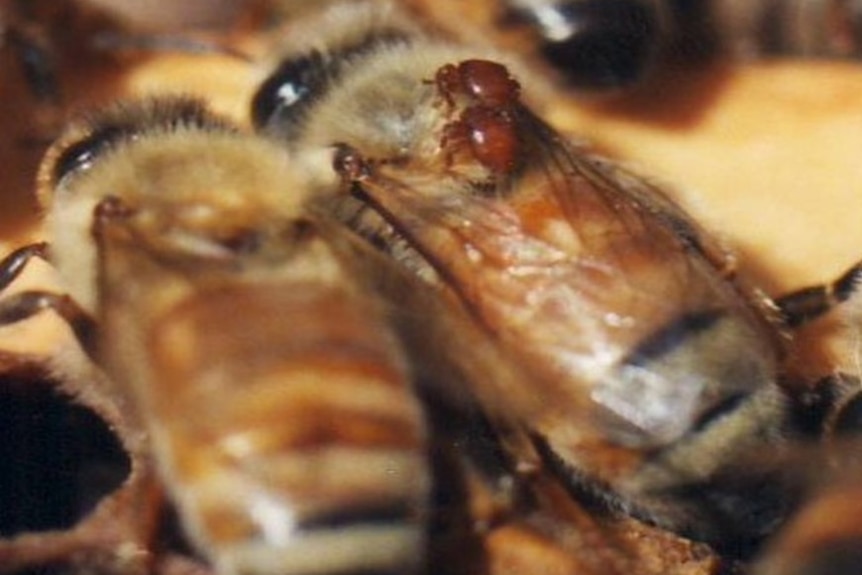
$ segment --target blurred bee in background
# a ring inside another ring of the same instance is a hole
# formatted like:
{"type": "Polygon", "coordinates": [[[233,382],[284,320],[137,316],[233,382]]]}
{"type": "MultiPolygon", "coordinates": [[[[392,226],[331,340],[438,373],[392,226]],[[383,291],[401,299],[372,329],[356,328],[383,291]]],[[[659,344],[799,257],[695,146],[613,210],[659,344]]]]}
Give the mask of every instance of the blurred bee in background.
{"type": "Polygon", "coordinates": [[[706,19],[713,20],[721,43],[732,54],[744,57],[769,56],[790,56],[844,58],[859,58],[862,54],[862,35],[859,30],[862,19],[862,4],[855,0],[844,1],[824,0],[819,1],[785,0],[778,2],[745,2],[737,0],[711,1],[704,9],[706,19]]]}
{"type": "Polygon", "coordinates": [[[0,12],[0,27],[2,27],[2,44],[6,49],[11,50],[20,65],[20,69],[27,84],[31,89],[34,98],[44,103],[58,104],[60,92],[57,82],[57,72],[53,54],[54,49],[51,38],[41,24],[54,17],[48,14],[37,13],[34,6],[29,6],[22,2],[7,2],[0,12]]]}
{"type": "Polygon", "coordinates": [[[862,301],[856,293],[840,310],[840,320],[844,325],[842,357],[839,361],[842,372],[831,375],[829,387],[841,390],[841,399],[826,422],[826,444],[815,451],[807,450],[796,456],[796,465],[810,487],[805,503],[776,537],[771,540],[752,569],[755,575],[848,575],[862,572],[862,525],[859,520],[862,500],[862,444],[862,396],[859,375],[862,328],[862,301]]]}
{"type": "MultiPolygon", "coordinates": [[[[108,51],[100,48],[98,39],[104,34],[115,33],[121,25],[112,11],[102,12],[83,0],[41,1],[8,0],[0,6],[0,26],[2,30],[2,45],[12,55],[10,66],[19,69],[30,94],[29,100],[34,100],[39,104],[59,109],[67,104],[69,84],[74,84],[77,76],[85,76],[94,68],[105,65],[108,59],[108,51]]],[[[91,91],[96,92],[93,86],[88,86],[91,91]]],[[[99,90],[106,89],[100,85],[99,90]]]]}
{"type": "Polygon", "coordinates": [[[534,40],[538,45],[540,54],[553,66],[563,72],[566,79],[575,87],[582,89],[613,89],[636,83],[655,65],[671,25],[670,2],[659,0],[506,0],[501,2],[500,25],[504,28],[531,28],[534,40]]]}
{"type": "Polygon", "coordinates": [[[172,51],[179,52],[230,52],[211,38],[204,38],[203,33],[227,30],[235,24],[245,3],[237,0],[207,1],[205,7],[193,2],[177,6],[162,2],[144,4],[119,0],[7,0],[0,7],[0,45],[12,56],[9,67],[19,68],[33,100],[56,107],[67,105],[66,97],[81,90],[77,82],[92,75],[94,70],[100,71],[99,82],[89,82],[87,88],[94,94],[106,91],[112,77],[122,67],[130,67],[131,61],[119,62],[115,57],[122,51],[126,57],[134,52],[172,51]]]}
{"type": "Polygon", "coordinates": [[[826,290],[805,290],[774,303],[732,276],[731,258],[658,188],[566,141],[522,103],[521,85],[530,87],[530,77],[499,62],[501,55],[433,41],[404,27],[391,6],[350,5],[335,6],[306,27],[319,37],[310,47],[299,34],[252,101],[252,117],[259,128],[283,140],[292,154],[318,169],[316,197],[331,197],[329,210],[404,267],[462,306],[475,325],[521,368],[519,379],[479,378],[470,381],[487,407],[507,410],[526,427],[544,461],[557,470],[577,495],[734,553],[743,553],[778,527],[797,500],[795,490],[775,455],[793,443],[817,436],[833,398],[779,385],[788,326],[828,310],[828,297],[847,299],[861,271],[857,265],[826,290]],[[325,159],[332,148],[337,179],[325,159]]]}
{"type": "MultiPolygon", "coordinates": [[[[805,502],[782,530],[769,542],[752,568],[754,575],[851,575],[862,571],[862,524],[858,521],[862,510],[862,444],[859,439],[862,428],[862,396],[858,377],[844,372],[829,376],[829,387],[847,391],[827,421],[825,444],[793,455],[795,468],[808,484],[805,502]]],[[[858,307],[858,302],[848,307],[858,307]]]]}
{"type": "Polygon", "coordinates": [[[609,89],[625,87],[643,80],[658,66],[698,61],[710,56],[723,55],[745,59],[758,57],[791,56],[830,58],[859,58],[862,54],[862,4],[855,1],[807,0],[502,0],[498,20],[503,28],[528,28],[539,48],[539,52],[578,89],[609,89]]]}
{"type": "Polygon", "coordinates": [[[752,573],[758,575],[852,575],[862,570],[862,532],[859,521],[862,497],[857,475],[854,481],[838,482],[823,490],[803,507],[786,527],[767,547],[763,557],[753,566],[752,573]]]}

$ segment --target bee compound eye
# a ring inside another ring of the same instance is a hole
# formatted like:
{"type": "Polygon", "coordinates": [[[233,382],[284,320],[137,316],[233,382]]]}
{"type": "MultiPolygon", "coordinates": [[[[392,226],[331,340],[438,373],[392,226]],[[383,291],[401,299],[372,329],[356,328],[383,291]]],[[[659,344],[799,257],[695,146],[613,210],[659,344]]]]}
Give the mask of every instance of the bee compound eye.
{"type": "Polygon", "coordinates": [[[545,40],[541,50],[551,64],[563,71],[575,86],[592,89],[603,89],[625,86],[638,80],[649,65],[658,46],[660,33],[658,15],[653,7],[639,0],[569,0],[536,9],[533,19],[545,40]]]}
{"type": "Polygon", "coordinates": [[[71,174],[85,171],[91,168],[97,159],[113,145],[119,141],[134,137],[134,132],[131,128],[116,126],[108,126],[93,131],[83,138],[65,147],[59,154],[54,164],[52,177],[55,184],[71,174]]]}
{"type": "Polygon", "coordinates": [[[90,169],[96,162],[115,146],[133,141],[150,134],[169,133],[185,130],[232,132],[235,128],[226,121],[209,112],[204,102],[195,98],[175,96],[161,96],[146,99],[123,101],[99,111],[89,117],[84,117],[80,122],[84,127],[74,124],[70,134],[80,134],[76,140],[69,136],[62,140],[53,162],[51,176],[55,185],[67,176],[90,169]]]}
{"type": "Polygon", "coordinates": [[[326,61],[321,53],[315,51],[303,56],[283,61],[278,67],[260,86],[254,96],[251,105],[251,112],[254,125],[259,128],[274,127],[280,130],[296,122],[299,113],[310,103],[311,99],[322,91],[327,83],[328,73],[326,61]]]}

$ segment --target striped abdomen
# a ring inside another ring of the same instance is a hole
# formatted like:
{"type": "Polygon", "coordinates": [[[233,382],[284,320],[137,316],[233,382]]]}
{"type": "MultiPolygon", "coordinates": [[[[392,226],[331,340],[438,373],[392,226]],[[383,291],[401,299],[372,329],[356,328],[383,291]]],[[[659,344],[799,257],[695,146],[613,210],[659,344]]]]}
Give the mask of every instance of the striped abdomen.
{"type": "Polygon", "coordinates": [[[143,403],[162,473],[167,477],[187,532],[221,572],[291,575],[317,573],[409,573],[420,564],[424,549],[423,523],[429,483],[422,415],[397,345],[371,302],[352,290],[312,283],[232,283],[197,291],[168,309],[147,334],[152,372],[143,403]]]}

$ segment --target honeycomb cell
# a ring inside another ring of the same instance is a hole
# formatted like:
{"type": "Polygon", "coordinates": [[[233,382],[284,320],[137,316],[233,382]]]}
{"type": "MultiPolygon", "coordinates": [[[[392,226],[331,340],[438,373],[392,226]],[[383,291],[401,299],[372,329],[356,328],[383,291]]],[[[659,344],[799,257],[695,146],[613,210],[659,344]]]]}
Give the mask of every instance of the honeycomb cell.
{"type": "Polygon", "coordinates": [[[89,408],[75,402],[72,397],[58,391],[56,383],[37,374],[0,373],[0,536],[9,538],[23,533],[69,529],[94,509],[101,499],[121,486],[130,473],[131,462],[121,443],[105,421],[89,408]]]}

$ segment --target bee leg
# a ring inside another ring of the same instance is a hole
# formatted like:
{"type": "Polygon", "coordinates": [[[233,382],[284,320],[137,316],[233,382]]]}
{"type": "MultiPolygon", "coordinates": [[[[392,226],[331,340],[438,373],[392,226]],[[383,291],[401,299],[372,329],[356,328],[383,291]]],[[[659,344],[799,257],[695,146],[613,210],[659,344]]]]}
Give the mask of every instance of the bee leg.
{"type": "Polygon", "coordinates": [[[0,263],[0,292],[14,281],[18,277],[25,267],[28,262],[34,257],[38,257],[48,262],[48,245],[45,241],[27,245],[15,250],[4,258],[0,263]]]}
{"type": "Polygon", "coordinates": [[[803,288],[785,295],[775,300],[777,306],[783,320],[789,327],[797,327],[821,316],[837,305],[849,299],[857,290],[862,279],[862,261],[850,268],[831,283],[803,288]]]}
{"type": "MultiPolygon", "coordinates": [[[[52,309],[67,323],[86,352],[92,356],[95,349],[96,324],[93,318],[68,295],[39,290],[31,290],[18,293],[0,300],[0,326],[11,324],[30,318],[45,309],[52,309]]],[[[18,277],[28,262],[35,256],[47,260],[48,243],[41,242],[20,247],[0,261],[0,292],[18,277]]]]}
{"type": "Polygon", "coordinates": [[[850,374],[838,372],[825,377],[818,382],[814,388],[817,398],[826,398],[821,403],[829,408],[825,413],[823,428],[829,438],[835,440],[857,440],[862,438],[862,388],[858,377],[850,374]]]}
{"type": "Polygon", "coordinates": [[[45,309],[52,309],[66,322],[85,351],[92,356],[95,349],[96,333],[96,325],[94,319],[68,295],[34,290],[19,293],[0,301],[0,326],[14,323],[30,318],[45,309]]]}

